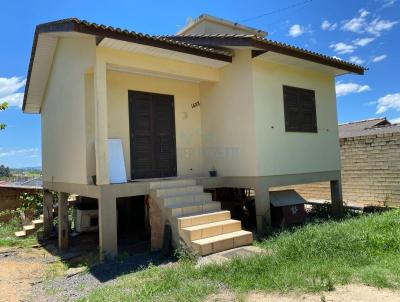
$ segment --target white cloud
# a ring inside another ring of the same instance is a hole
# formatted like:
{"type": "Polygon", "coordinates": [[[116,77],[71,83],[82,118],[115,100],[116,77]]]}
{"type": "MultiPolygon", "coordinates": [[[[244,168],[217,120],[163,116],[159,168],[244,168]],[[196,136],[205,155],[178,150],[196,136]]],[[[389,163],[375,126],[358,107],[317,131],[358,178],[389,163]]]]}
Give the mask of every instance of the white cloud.
{"type": "Polygon", "coordinates": [[[364,63],[364,59],[363,61],[360,57],[355,56],[351,56],[349,60],[351,63],[358,64],[360,65],[364,63]]]}
{"type": "Polygon", "coordinates": [[[393,119],[392,119],[389,121],[393,124],[397,124],[400,123],[400,117],[397,118],[393,119]]]}
{"type": "Polygon", "coordinates": [[[364,33],[366,32],[376,36],[378,36],[384,31],[388,31],[399,22],[397,21],[384,20],[379,17],[375,18],[371,21],[368,17],[371,13],[364,9],[360,9],[357,16],[349,20],[346,20],[341,23],[343,23],[341,29],[345,31],[350,31],[356,33],[364,33]]]}
{"type": "Polygon", "coordinates": [[[341,28],[345,31],[349,31],[357,33],[360,33],[364,31],[364,29],[367,25],[366,17],[370,14],[369,12],[364,9],[360,9],[358,13],[359,13],[359,15],[349,20],[345,20],[341,28]]]}
{"type": "Polygon", "coordinates": [[[386,112],[389,109],[393,109],[397,111],[400,111],[400,93],[397,93],[393,94],[387,94],[386,96],[382,97],[377,100],[377,109],[376,113],[379,114],[386,112]]]}
{"type": "Polygon", "coordinates": [[[332,58],[343,61],[343,59],[339,57],[335,56],[332,57],[332,58]]]}
{"type": "Polygon", "coordinates": [[[336,93],[338,97],[344,96],[353,93],[359,93],[369,91],[372,89],[367,85],[360,85],[352,82],[346,83],[337,82],[336,85],[336,93]]]}
{"type": "Polygon", "coordinates": [[[39,149],[37,148],[32,148],[28,149],[18,149],[5,151],[0,153],[0,158],[5,157],[10,157],[14,156],[19,155],[19,156],[30,157],[33,155],[38,155],[39,151],[39,149]]]}
{"type": "Polygon", "coordinates": [[[333,23],[333,24],[328,21],[329,20],[324,20],[321,24],[321,28],[324,30],[332,31],[336,29],[337,27],[337,23],[333,23]]]}
{"type": "Polygon", "coordinates": [[[310,24],[306,26],[302,26],[298,24],[295,24],[291,26],[289,30],[289,36],[293,37],[297,37],[306,33],[311,34],[312,34],[311,26],[310,24]]]}
{"type": "Polygon", "coordinates": [[[398,0],[375,0],[381,2],[382,4],[382,8],[390,7],[394,5],[397,1],[398,0]]]}
{"type": "Polygon", "coordinates": [[[387,58],[387,55],[386,54],[382,54],[384,55],[377,56],[372,59],[372,62],[375,63],[379,62],[387,58]]]}
{"type": "Polygon", "coordinates": [[[358,46],[363,47],[372,42],[376,39],[374,38],[362,38],[354,40],[353,41],[354,45],[358,46]]]}
{"type": "Polygon", "coordinates": [[[299,25],[300,24],[296,24],[292,26],[291,26],[289,30],[289,35],[292,37],[297,37],[305,33],[305,28],[299,25]]]}
{"type": "Polygon", "coordinates": [[[378,36],[382,33],[381,32],[390,30],[394,25],[398,24],[398,21],[395,21],[383,20],[379,18],[375,18],[366,28],[366,31],[371,34],[378,36]]]}
{"type": "Polygon", "coordinates": [[[329,46],[330,48],[335,49],[333,50],[339,54],[353,53],[356,48],[356,47],[352,45],[343,43],[344,42],[337,42],[339,43],[334,43],[329,46]]]}
{"type": "Polygon", "coordinates": [[[4,78],[0,77],[0,102],[8,102],[10,106],[17,106],[21,107],[22,105],[23,93],[18,93],[17,91],[22,88],[25,84],[26,80],[20,77],[18,77],[4,78]]]}
{"type": "Polygon", "coordinates": [[[1,102],[7,102],[9,106],[13,106],[22,107],[23,99],[24,94],[22,93],[13,93],[15,94],[11,94],[1,99],[1,102]]]}

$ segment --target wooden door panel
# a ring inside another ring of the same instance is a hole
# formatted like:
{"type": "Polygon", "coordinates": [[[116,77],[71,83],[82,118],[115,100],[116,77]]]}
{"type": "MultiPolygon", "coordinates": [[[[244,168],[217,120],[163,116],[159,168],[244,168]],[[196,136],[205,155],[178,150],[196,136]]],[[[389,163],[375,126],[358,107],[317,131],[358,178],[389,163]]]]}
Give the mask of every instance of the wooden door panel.
{"type": "Polygon", "coordinates": [[[173,96],[167,95],[155,94],[143,92],[131,91],[129,94],[129,108],[130,130],[131,152],[131,171],[132,179],[176,176],[176,152],[175,129],[174,102],[173,96]]]}

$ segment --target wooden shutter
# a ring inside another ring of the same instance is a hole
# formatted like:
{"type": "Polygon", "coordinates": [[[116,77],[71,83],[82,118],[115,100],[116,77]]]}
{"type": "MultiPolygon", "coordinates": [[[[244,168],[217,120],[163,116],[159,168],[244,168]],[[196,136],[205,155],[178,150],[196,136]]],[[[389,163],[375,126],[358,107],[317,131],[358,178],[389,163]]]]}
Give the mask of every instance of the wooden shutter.
{"type": "Polygon", "coordinates": [[[285,128],[287,132],[317,132],[316,110],[315,103],[315,92],[311,90],[287,86],[283,86],[284,106],[285,124],[285,128]]]}
{"type": "Polygon", "coordinates": [[[131,155],[131,174],[133,179],[147,178],[166,177],[177,176],[177,171],[175,129],[174,96],[161,94],[133,91],[129,91],[129,98],[130,133],[131,155]]]}

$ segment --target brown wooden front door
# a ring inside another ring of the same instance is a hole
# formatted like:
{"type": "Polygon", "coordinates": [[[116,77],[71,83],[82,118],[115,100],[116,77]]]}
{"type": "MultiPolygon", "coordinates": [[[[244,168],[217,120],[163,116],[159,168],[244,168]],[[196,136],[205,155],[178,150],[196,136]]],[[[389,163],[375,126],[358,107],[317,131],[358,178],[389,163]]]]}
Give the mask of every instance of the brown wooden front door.
{"type": "Polygon", "coordinates": [[[135,91],[129,91],[129,106],[130,140],[131,170],[132,179],[167,177],[177,176],[176,151],[175,126],[174,103],[174,97],[170,95],[159,94],[135,91]]]}

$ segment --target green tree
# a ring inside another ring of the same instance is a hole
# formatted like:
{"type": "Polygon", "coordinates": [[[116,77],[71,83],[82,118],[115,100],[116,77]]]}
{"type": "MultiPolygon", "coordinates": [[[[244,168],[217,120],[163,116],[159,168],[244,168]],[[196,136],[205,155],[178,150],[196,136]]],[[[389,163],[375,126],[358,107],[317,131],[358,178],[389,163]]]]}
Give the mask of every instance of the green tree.
{"type": "MultiPolygon", "coordinates": [[[[0,111],[2,111],[6,110],[7,106],[8,108],[8,103],[6,102],[2,102],[4,103],[0,103],[0,111]]],[[[0,123],[0,130],[2,130],[6,128],[6,124],[0,123]]]]}
{"type": "Polygon", "coordinates": [[[5,165],[0,165],[0,177],[11,177],[12,175],[9,167],[3,166],[5,165]]]}

